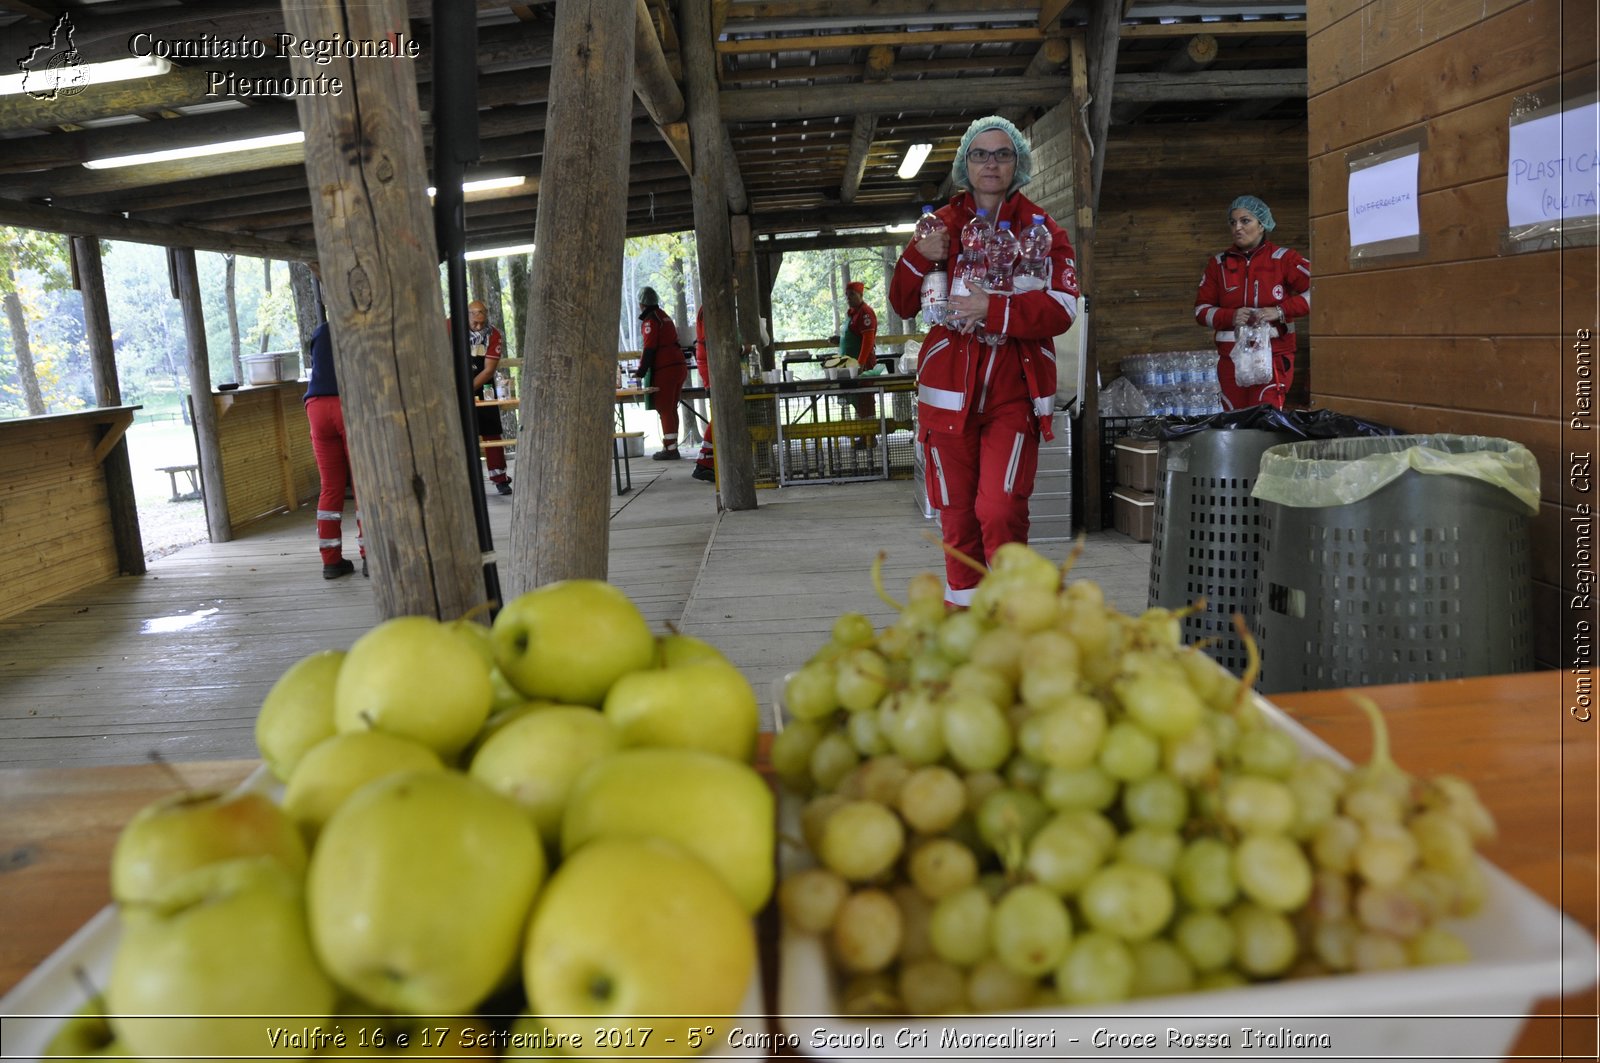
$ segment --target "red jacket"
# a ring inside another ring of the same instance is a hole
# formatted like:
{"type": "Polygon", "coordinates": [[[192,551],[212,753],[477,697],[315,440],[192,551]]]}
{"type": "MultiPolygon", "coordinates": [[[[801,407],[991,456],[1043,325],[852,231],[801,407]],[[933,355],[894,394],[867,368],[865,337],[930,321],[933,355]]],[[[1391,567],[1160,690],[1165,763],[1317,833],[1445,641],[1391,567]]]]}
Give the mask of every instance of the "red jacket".
{"type": "Polygon", "coordinates": [[[860,371],[866,371],[876,367],[875,340],[878,324],[876,314],[870,306],[864,302],[848,310],[846,334],[841,343],[842,354],[858,359],[860,371]]]}
{"type": "Polygon", "coordinates": [[[687,364],[679,341],[675,325],[670,316],[658,307],[650,307],[640,315],[641,326],[642,356],[638,371],[640,378],[653,369],[687,364]]]}
{"type": "Polygon", "coordinates": [[[1195,299],[1195,319],[1201,325],[1214,330],[1214,339],[1219,355],[1229,355],[1235,343],[1235,310],[1244,307],[1262,308],[1275,306],[1283,308],[1284,323],[1274,323],[1273,351],[1280,354],[1292,354],[1295,348],[1294,320],[1309,313],[1310,262],[1293,249],[1279,247],[1264,239],[1247,254],[1232,247],[1216,255],[1207,264],[1195,299]]]}
{"type": "MultiPolygon", "coordinates": [[[[1013,357],[1018,360],[1043,438],[1053,439],[1050,421],[1055,399],[1057,375],[1053,338],[1067,331],[1075,317],[1079,292],[1074,253],[1068,236],[1043,209],[1015,192],[1002,203],[996,222],[1010,220],[1013,231],[1020,232],[1032,223],[1032,214],[1042,214],[1052,235],[1051,280],[1049,288],[991,297],[984,330],[1008,337],[996,353],[998,358],[1013,357]]],[[[924,340],[918,359],[918,420],[923,427],[943,432],[962,432],[978,386],[977,376],[985,346],[973,335],[963,335],[935,325],[924,340]]],[[[896,265],[890,290],[890,303],[901,317],[910,318],[920,310],[921,281],[933,264],[909,243],[896,265]]],[[[953,278],[960,249],[959,233],[976,212],[971,193],[961,192],[936,212],[951,234],[946,270],[953,278]]]]}

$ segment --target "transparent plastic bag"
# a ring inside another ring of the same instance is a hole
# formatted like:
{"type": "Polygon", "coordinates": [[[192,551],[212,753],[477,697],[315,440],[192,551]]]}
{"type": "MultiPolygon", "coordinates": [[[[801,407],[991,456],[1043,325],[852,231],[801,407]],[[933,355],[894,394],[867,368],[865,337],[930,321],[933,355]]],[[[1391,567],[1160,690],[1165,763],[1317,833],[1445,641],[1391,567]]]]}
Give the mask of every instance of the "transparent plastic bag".
{"type": "Polygon", "coordinates": [[[1234,364],[1235,384],[1241,387],[1255,386],[1270,383],[1273,378],[1271,351],[1272,326],[1264,321],[1236,326],[1236,343],[1230,355],[1234,364]]]}
{"type": "Polygon", "coordinates": [[[1101,391],[1099,399],[1099,413],[1101,417],[1125,417],[1148,416],[1153,412],[1151,405],[1146,396],[1125,377],[1119,377],[1101,391]]]}

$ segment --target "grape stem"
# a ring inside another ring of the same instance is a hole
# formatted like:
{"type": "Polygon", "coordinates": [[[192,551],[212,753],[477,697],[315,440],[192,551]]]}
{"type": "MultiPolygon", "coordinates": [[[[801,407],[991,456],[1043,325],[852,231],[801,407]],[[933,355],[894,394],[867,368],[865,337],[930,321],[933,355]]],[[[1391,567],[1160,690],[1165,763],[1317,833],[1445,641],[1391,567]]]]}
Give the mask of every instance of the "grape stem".
{"type": "Polygon", "coordinates": [[[960,550],[949,545],[929,532],[924,532],[924,537],[939,546],[948,556],[952,557],[981,574],[988,574],[988,567],[960,550]]]}
{"type": "Polygon", "coordinates": [[[887,555],[886,551],[880,550],[875,557],[871,569],[872,584],[877,595],[882,601],[897,612],[903,611],[904,607],[888,595],[883,582],[882,571],[887,555]]]}
{"type": "Polygon", "coordinates": [[[1061,578],[1058,586],[1065,584],[1068,575],[1086,550],[1086,532],[1081,532],[1061,564],[1061,578]]]}
{"type": "Polygon", "coordinates": [[[1250,632],[1244,616],[1236,611],[1231,617],[1233,625],[1240,637],[1246,653],[1247,666],[1241,680],[1236,697],[1235,708],[1235,716],[1243,715],[1260,671],[1261,659],[1258,647],[1250,632]]]}
{"type": "Polygon", "coordinates": [[[1367,766],[1369,771],[1398,771],[1398,767],[1392,759],[1389,735],[1386,722],[1380,709],[1370,698],[1357,694],[1350,694],[1350,698],[1355,704],[1368,718],[1373,734],[1373,743],[1367,766]]]}

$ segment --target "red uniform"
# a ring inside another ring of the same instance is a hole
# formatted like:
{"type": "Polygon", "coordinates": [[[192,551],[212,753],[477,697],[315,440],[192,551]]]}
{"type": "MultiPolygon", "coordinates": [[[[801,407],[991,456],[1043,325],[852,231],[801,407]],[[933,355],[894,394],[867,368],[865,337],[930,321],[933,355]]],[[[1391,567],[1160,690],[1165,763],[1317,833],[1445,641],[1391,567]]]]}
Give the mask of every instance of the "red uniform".
{"type": "Polygon", "coordinates": [[[1309,313],[1310,262],[1293,249],[1279,247],[1264,239],[1248,253],[1231,246],[1208,261],[1195,299],[1195,318],[1200,325],[1212,329],[1219,356],[1217,372],[1225,408],[1236,409],[1264,403],[1282,408],[1292,378],[1296,345],[1294,320],[1309,313]],[[1266,384],[1244,388],[1235,384],[1231,352],[1235,344],[1235,311],[1243,307],[1262,308],[1281,307],[1285,321],[1273,323],[1274,335],[1272,341],[1273,380],[1266,384]]]}
{"type": "MultiPolygon", "coordinates": [[[[1067,234],[1040,208],[1019,193],[1011,193],[1002,204],[996,221],[1010,221],[1014,232],[1025,229],[1039,213],[1052,233],[1050,286],[991,298],[983,330],[1006,337],[994,348],[972,336],[933,326],[918,355],[918,445],[924,448],[929,499],[940,512],[945,543],[985,562],[1003,543],[1028,540],[1028,500],[1032,493],[1040,438],[1054,438],[1050,423],[1057,383],[1053,337],[1067,331],[1076,313],[1078,290],[1074,254],[1067,234]]],[[[919,311],[921,282],[933,263],[909,244],[896,264],[889,300],[900,317],[909,318],[919,311]]],[[[963,191],[937,212],[951,235],[946,270],[954,277],[961,229],[976,214],[972,195],[963,191]]],[[[947,602],[968,605],[980,575],[955,559],[947,560],[947,602]]]]}
{"type": "Polygon", "coordinates": [[[679,425],[678,403],[680,393],[687,377],[687,365],[673,319],[658,307],[648,307],[640,314],[642,346],[643,350],[639,370],[641,378],[648,378],[648,385],[658,389],[651,399],[651,405],[660,416],[664,451],[676,451],[679,425]]]}
{"type": "Polygon", "coordinates": [[[848,310],[846,334],[841,344],[842,353],[846,356],[856,358],[862,373],[876,367],[875,340],[878,325],[876,312],[864,302],[848,310]]]}

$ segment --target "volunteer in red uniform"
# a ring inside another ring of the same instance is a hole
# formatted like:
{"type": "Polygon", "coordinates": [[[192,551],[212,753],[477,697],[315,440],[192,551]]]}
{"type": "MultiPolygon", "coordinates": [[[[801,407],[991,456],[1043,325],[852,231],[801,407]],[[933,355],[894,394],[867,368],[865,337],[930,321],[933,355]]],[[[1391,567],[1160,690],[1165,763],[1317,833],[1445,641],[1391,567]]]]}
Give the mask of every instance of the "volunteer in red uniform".
{"type": "MultiPolygon", "coordinates": [[[[346,490],[352,481],[346,429],[333,359],[329,325],[325,320],[313,333],[310,345],[310,376],[304,400],[312,446],[320,481],[316,518],[316,531],[324,579],[336,579],[354,572],[354,563],[342,555],[342,516],[346,490]]],[[[358,504],[355,509],[357,547],[361,558],[363,575],[368,574],[360,513],[358,504]]]]}
{"type": "Polygon", "coordinates": [[[1213,331],[1218,354],[1217,373],[1225,409],[1236,409],[1265,403],[1282,409],[1293,374],[1296,343],[1294,320],[1309,313],[1311,264],[1299,253],[1266,240],[1266,234],[1276,227],[1270,208],[1256,196],[1243,195],[1231,204],[1228,223],[1232,237],[1231,246],[1211,259],[1206,266],[1195,301],[1195,320],[1213,331]],[[1235,383],[1231,353],[1236,340],[1235,326],[1264,321],[1273,324],[1272,353],[1273,379],[1262,386],[1241,387],[1235,383]]]}
{"type": "MultiPolygon", "coordinates": [[[[695,466],[691,474],[694,479],[704,482],[715,483],[714,434],[713,425],[708,421],[702,437],[702,443],[695,466]]],[[[711,384],[709,355],[704,324],[704,303],[696,311],[695,326],[696,363],[703,387],[709,392],[711,384]]],[[[708,393],[708,410],[710,405],[708,393]]]]}
{"type": "MultiPolygon", "coordinates": [[[[846,329],[840,340],[840,352],[844,357],[857,359],[861,374],[876,367],[875,339],[878,326],[877,315],[864,299],[864,283],[852,280],[846,287],[848,309],[846,329]]],[[[862,395],[855,400],[856,415],[861,419],[871,418],[875,414],[872,396],[862,395]]],[[[854,441],[858,449],[868,445],[865,437],[854,441]]]]}
{"type": "MultiPolygon", "coordinates": [[[[475,300],[468,304],[468,349],[473,398],[495,398],[493,384],[498,363],[504,355],[504,337],[500,330],[488,323],[486,303],[475,300]]],[[[490,447],[484,449],[484,459],[491,480],[500,495],[512,495],[512,483],[508,473],[504,447],[490,447]]],[[[503,438],[500,408],[491,406],[475,408],[479,438],[483,440],[499,440],[503,438]]]]}
{"type": "Polygon", "coordinates": [[[659,414],[664,449],[652,456],[654,460],[675,460],[681,457],[678,448],[679,415],[678,408],[679,397],[687,376],[687,365],[674,322],[660,307],[658,295],[652,287],[644,287],[639,294],[642,352],[638,373],[642,384],[658,389],[646,402],[659,414]]]}
{"type": "MultiPolygon", "coordinates": [[[[1053,238],[1049,284],[1043,289],[992,295],[980,291],[949,297],[947,322],[930,329],[918,357],[918,445],[925,448],[928,497],[940,513],[944,543],[984,562],[1003,544],[1028,540],[1028,501],[1033,488],[1040,439],[1053,439],[1051,420],[1058,377],[1052,338],[1067,331],[1076,313],[1078,288],[1074,256],[1068,236],[1042,209],[1017,191],[1032,178],[1032,152],[1024,135],[1007,119],[991,116],[974,121],[962,139],[952,170],[952,183],[963,190],[937,212],[946,229],[909,244],[896,264],[889,300],[901,318],[910,318],[919,311],[922,277],[938,262],[954,277],[961,229],[983,207],[994,221],[1009,220],[1014,231],[1025,230],[1035,214],[1043,216],[1053,238]],[[979,329],[1002,338],[993,347],[978,340],[979,329]]],[[[957,606],[969,605],[980,574],[955,559],[946,559],[946,603],[957,606]]]]}

